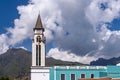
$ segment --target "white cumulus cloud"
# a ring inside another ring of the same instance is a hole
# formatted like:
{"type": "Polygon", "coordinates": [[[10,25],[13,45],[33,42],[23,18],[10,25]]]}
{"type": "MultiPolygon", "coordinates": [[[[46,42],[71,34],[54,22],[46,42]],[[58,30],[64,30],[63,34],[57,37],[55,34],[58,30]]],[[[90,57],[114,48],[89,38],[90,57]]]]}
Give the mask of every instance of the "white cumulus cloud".
{"type": "Polygon", "coordinates": [[[51,48],[48,53],[48,57],[53,57],[57,59],[59,59],[76,62],[84,62],[88,63],[93,60],[98,58],[101,57],[109,58],[115,56],[115,57],[120,55],[119,54],[120,50],[119,51],[120,43],[119,45],[120,37],[120,30],[117,30],[113,31],[108,28],[110,26],[109,25],[105,23],[110,23],[115,19],[120,17],[120,1],[118,0],[67,0],[30,0],[28,5],[24,5],[20,6],[17,7],[18,13],[20,14],[19,18],[14,20],[14,26],[12,27],[7,28],[7,32],[0,35],[0,52],[2,53],[6,51],[9,47],[10,46],[14,46],[17,44],[21,43],[25,40],[29,38],[31,39],[33,35],[33,28],[35,25],[36,20],[39,13],[40,13],[43,25],[45,29],[45,35],[47,39],[47,43],[51,43],[54,48],[51,48]]]}
{"type": "Polygon", "coordinates": [[[73,53],[71,53],[68,51],[59,50],[58,48],[52,48],[48,53],[47,57],[53,57],[53,58],[65,61],[77,62],[90,64],[89,63],[92,61],[97,59],[93,56],[91,57],[90,57],[87,55],[83,56],[77,55],[73,53]]]}
{"type": "Polygon", "coordinates": [[[8,42],[9,44],[8,37],[7,39],[6,34],[1,34],[0,37],[0,54],[1,54],[5,52],[9,49],[8,42]]]}

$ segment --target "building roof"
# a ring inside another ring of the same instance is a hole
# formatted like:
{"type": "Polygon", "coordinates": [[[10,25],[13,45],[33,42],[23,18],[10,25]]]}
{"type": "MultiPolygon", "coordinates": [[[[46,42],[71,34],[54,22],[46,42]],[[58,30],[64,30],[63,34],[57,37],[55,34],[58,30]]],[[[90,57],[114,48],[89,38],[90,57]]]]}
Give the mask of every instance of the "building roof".
{"type": "Polygon", "coordinates": [[[77,80],[120,80],[120,78],[113,78],[108,77],[104,78],[80,78],[77,80]]]}
{"type": "Polygon", "coordinates": [[[81,78],[77,80],[112,80],[112,78],[107,77],[105,78],[81,78]]]}
{"type": "Polygon", "coordinates": [[[39,13],[36,23],[34,30],[36,29],[37,30],[43,30],[44,32],[44,30],[40,16],[40,15],[39,13]]]}

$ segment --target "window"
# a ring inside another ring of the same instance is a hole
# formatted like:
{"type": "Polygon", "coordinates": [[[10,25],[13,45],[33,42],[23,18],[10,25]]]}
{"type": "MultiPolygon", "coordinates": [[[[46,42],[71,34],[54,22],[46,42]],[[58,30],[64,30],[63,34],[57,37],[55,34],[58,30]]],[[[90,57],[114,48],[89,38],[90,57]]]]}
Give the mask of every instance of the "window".
{"type": "Polygon", "coordinates": [[[39,45],[39,65],[41,65],[41,45],[39,45]]]}
{"type": "Polygon", "coordinates": [[[38,45],[36,45],[36,64],[38,67],[38,53],[39,55],[38,50],[38,45]]]}
{"type": "Polygon", "coordinates": [[[41,42],[41,39],[39,35],[36,40],[37,42],[41,42]]]}
{"type": "Polygon", "coordinates": [[[71,74],[71,80],[75,80],[75,74],[71,74]]]}
{"type": "Polygon", "coordinates": [[[65,74],[61,74],[61,79],[59,80],[65,80],[65,74]]]}
{"type": "Polygon", "coordinates": [[[37,67],[39,65],[41,65],[41,45],[36,45],[36,63],[37,67]]]}
{"type": "Polygon", "coordinates": [[[91,74],[91,78],[94,78],[94,74],[91,74]]]}
{"type": "Polygon", "coordinates": [[[85,74],[81,74],[81,78],[85,78],[85,74]]]}

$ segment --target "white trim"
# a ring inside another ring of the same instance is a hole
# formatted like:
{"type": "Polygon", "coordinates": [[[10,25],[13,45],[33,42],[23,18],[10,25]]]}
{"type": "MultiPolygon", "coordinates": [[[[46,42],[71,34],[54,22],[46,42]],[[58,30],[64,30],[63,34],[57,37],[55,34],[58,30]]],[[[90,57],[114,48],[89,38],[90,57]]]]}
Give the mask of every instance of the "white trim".
{"type": "Polygon", "coordinates": [[[106,71],[107,67],[105,66],[57,66],[57,68],[62,69],[90,69],[88,70],[93,69],[105,69],[106,71]]]}
{"type": "Polygon", "coordinates": [[[54,71],[54,80],[56,80],[56,68],[54,71]]]}

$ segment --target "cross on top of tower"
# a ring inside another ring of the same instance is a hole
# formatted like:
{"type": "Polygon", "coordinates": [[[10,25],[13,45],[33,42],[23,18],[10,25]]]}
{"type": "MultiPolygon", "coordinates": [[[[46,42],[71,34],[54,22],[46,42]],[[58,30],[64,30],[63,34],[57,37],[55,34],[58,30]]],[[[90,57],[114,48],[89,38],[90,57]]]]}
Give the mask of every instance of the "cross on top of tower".
{"type": "Polygon", "coordinates": [[[40,15],[39,13],[36,23],[34,30],[43,30],[44,32],[44,30],[40,16],[40,15]]]}

